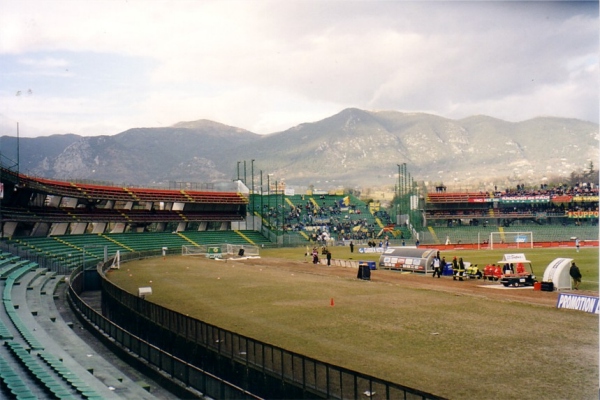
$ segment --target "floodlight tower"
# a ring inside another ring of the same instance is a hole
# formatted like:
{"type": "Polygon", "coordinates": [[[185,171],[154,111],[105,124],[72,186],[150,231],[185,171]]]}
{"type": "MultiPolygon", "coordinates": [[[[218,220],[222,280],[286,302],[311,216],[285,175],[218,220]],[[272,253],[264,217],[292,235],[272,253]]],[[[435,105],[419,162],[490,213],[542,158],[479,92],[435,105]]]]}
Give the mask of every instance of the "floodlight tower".
{"type": "Polygon", "coordinates": [[[278,197],[278,183],[276,179],[275,184],[275,209],[276,213],[275,226],[275,230],[276,238],[278,234],[279,216],[278,197]]]}
{"type": "Polygon", "coordinates": [[[260,170],[260,210],[259,214],[261,217],[261,225],[262,227],[263,214],[264,210],[263,201],[263,172],[264,171],[260,170]]]}
{"type": "Polygon", "coordinates": [[[271,229],[271,222],[270,203],[271,199],[270,198],[270,176],[274,175],[271,173],[272,174],[267,174],[267,199],[268,207],[267,207],[269,212],[268,215],[269,216],[268,221],[269,225],[269,229],[271,229]]]}
{"type": "Polygon", "coordinates": [[[255,205],[254,180],[254,163],[255,159],[252,159],[251,162],[251,208],[252,226],[252,230],[254,230],[254,209],[255,205]]]}

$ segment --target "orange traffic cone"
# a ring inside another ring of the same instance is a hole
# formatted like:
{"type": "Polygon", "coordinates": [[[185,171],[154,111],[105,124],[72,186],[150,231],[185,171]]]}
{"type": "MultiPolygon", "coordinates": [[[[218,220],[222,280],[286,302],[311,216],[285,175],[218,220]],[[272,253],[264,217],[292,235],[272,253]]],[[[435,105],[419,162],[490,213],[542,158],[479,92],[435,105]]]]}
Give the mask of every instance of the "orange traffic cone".
{"type": "Polygon", "coordinates": [[[334,304],[334,300],[332,297],[330,301],[330,306],[334,307],[332,306],[336,305],[334,304]]]}

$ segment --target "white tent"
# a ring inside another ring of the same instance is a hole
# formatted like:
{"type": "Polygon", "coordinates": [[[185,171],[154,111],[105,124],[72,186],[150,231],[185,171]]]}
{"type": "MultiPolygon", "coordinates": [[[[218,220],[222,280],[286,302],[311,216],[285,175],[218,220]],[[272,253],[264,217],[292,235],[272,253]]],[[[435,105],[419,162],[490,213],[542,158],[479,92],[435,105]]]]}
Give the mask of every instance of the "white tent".
{"type": "Polygon", "coordinates": [[[569,272],[570,266],[573,259],[569,258],[557,258],[550,262],[546,268],[543,275],[543,282],[552,282],[556,290],[572,289],[572,281],[569,272]]]}

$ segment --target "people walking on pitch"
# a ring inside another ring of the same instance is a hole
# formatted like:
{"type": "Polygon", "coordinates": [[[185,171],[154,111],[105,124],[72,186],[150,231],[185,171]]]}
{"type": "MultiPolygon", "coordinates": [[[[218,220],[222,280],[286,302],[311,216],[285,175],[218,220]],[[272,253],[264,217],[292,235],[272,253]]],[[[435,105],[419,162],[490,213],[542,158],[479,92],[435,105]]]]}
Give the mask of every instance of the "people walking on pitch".
{"type": "Polygon", "coordinates": [[[319,262],[318,251],[316,247],[314,247],[313,250],[312,254],[313,260],[313,264],[317,264],[319,262]]]}
{"type": "Polygon", "coordinates": [[[573,261],[570,268],[569,273],[571,277],[573,280],[574,288],[575,290],[579,290],[579,286],[581,282],[582,275],[578,267],[575,263],[574,261],[573,261]]]}
{"type": "Polygon", "coordinates": [[[434,279],[437,273],[438,278],[440,278],[442,273],[441,266],[441,262],[437,255],[433,260],[433,276],[432,276],[434,279]]]}

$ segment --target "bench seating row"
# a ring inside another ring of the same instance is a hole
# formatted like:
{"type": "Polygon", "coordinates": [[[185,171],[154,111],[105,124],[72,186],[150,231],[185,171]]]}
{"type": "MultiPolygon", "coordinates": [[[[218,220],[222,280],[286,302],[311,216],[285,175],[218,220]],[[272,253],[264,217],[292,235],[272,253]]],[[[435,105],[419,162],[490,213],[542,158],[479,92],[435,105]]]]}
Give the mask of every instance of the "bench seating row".
{"type": "MultiPolygon", "coordinates": [[[[27,289],[33,289],[33,282],[37,282],[37,287],[42,295],[48,283],[55,277],[55,273],[49,273],[44,269],[37,268],[37,264],[26,260],[22,260],[17,263],[24,264],[7,275],[3,291],[3,302],[7,315],[27,345],[26,347],[16,340],[5,325],[4,321],[0,321],[8,333],[3,339],[6,339],[5,345],[13,356],[41,386],[46,394],[53,398],[62,399],[76,399],[80,396],[87,399],[99,400],[103,398],[81,378],[71,370],[58,358],[44,349],[44,347],[33,333],[30,328],[25,325],[17,313],[17,306],[12,302],[13,287],[20,284],[25,275],[35,270],[34,274],[26,275],[29,282],[27,289]],[[40,361],[33,356],[36,351],[40,361]],[[46,367],[40,365],[41,360],[46,367]]],[[[0,359],[0,378],[8,390],[16,399],[32,399],[37,398],[5,359],[0,359]]]]}

